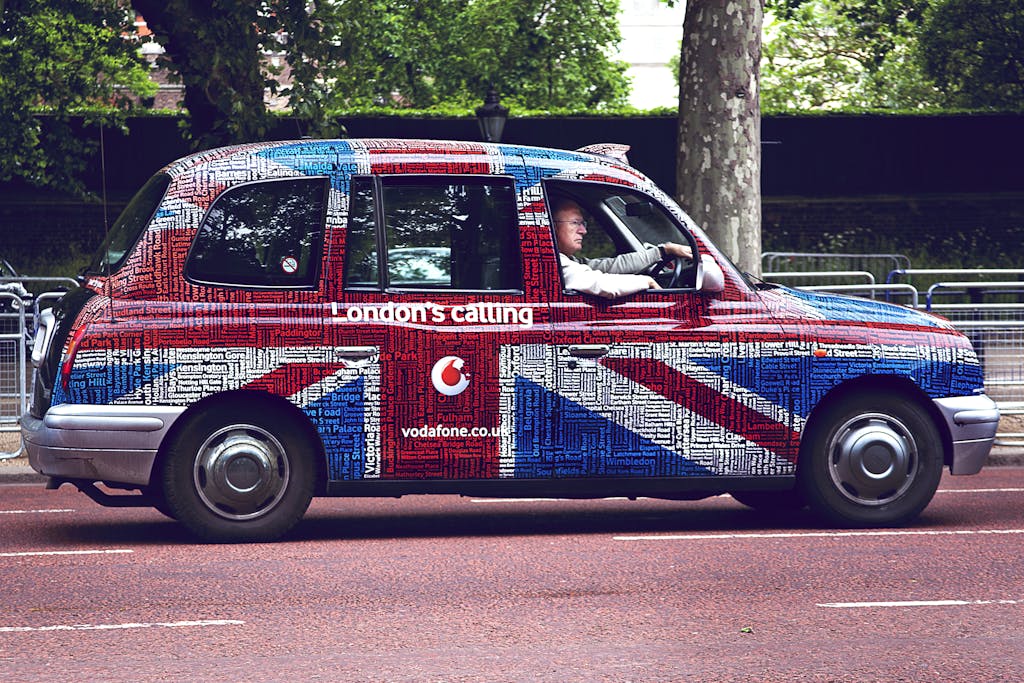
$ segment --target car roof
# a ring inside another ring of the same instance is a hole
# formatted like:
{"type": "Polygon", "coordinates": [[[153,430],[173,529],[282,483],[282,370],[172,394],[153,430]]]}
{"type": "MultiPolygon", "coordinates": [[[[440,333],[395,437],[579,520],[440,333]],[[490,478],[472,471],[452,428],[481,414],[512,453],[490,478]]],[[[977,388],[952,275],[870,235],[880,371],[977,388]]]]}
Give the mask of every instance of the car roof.
{"type": "Polygon", "coordinates": [[[578,151],[509,144],[461,141],[384,138],[359,139],[309,139],[251,143],[211,149],[190,155],[171,163],[163,170],[173,176],[206,171],[229,178],[233,176],[251,176],[253,171],[266,170],[260,177],[271,177],[278,174],[270,172],[275,161],[287,160],[286,165],[307,174],[318,166],[326,173],[348,164],[365,165],[364,173],[369,173],[372,162],[387,157],[396,160],[404,156],[462,158],[468,163],[483,163],[511,158],[523,158],[529,165],[532,159],[542,165],[553,162],[561,164],[591,164],[628,169],[628,165],[607,156],[578,151]]]}

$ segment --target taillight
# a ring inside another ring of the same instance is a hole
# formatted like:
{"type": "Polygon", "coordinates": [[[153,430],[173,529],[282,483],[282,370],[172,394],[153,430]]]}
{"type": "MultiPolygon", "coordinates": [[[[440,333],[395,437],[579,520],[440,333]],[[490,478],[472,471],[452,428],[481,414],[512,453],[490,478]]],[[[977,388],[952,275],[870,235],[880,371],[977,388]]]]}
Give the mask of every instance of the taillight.
{"type": "Polygon", "coordinates": [[[76,355],[86,331],[88,325],[81,325],[75,332],[71,340],[64,360],[61,366],[61,386],[67,392],[70,376],[76,355]]]}

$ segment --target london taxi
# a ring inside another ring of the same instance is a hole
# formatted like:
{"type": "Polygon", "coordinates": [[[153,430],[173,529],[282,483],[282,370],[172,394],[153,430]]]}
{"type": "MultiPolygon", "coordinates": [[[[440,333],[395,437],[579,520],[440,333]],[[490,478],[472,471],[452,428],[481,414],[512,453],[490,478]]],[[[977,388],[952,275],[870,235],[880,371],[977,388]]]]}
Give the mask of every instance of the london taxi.
{"type": "Polygon", "coordinates": [[[727,492],[754,508],[810,508],[833,524],[859,526],[901,525],[914,519],[933,497],[944,466],[954,474],[977,473],[991,450],[999,412],[983,391],[982,368],[968,340],[940,318],[882,303],[751,283],[666,194],[624,161],[599,154],[497,144],[377,139],[262,143],[206,151],[176,161],[149,179],[120,216],[77,290],[65,296],[43,320],[33,346],[34,392],[21,426],[31,464],[56,487],[69,482],[103,505],[154,505],[206,541],[275,540],[296,525],[314,496],[398,496],[417,493],[510,496],[698,498],[727,492]],[[565,289],[553,232],[553,198],[572,198],[590,217],[583,255],[603,258],[673,241],[691,248],[694,259],[669,258],[650,269],[661,288],[609,300],[565,289]]]}

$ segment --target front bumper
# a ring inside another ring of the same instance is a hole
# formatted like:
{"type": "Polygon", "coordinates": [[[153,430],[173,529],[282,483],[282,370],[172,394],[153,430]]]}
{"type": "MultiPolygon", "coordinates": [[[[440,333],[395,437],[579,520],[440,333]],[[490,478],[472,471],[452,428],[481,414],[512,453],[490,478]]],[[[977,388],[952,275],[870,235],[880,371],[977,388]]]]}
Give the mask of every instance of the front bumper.
{"type": "Polygon", "coordinates": [[[986,460],[994,442],[1000,415],[995,402],[985,395],[975,395],[935,399],[934,403],[944,418],[950,433],[952,444],[952,459],[949,472],[954,475],[974,474],[980,471],[986,460]]]}
{"type": "Polygon", "coordinates": [[[149,485],[156,453],[168,431],[185,409],[181,407],[108,405],[104,406],[63,404],[49,409],[41,420],[26,412],[21,419],[21,430],[30,465],[40,473],[57,479],[99,481],[141,486],[149,485]]]}

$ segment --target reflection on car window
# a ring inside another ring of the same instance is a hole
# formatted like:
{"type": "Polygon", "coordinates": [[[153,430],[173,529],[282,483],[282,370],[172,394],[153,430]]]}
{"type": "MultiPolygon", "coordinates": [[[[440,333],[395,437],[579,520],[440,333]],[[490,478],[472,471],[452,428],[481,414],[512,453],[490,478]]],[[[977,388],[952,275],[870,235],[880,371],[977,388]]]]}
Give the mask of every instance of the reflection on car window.
{"type": "Polygon", "coordinates": [[[631,193],[611,195],[603,202],[625,225],[643,243],[655,244],[672,241],[676,242],[680,241],[680,232],[661,206],[645,197],[631,193]]]}
{"type": "Polygon", "coordinates": [[[378,269],[377,237],[374,217],[373,186],[371,177],[352,177],[350,189],[350,207],[345,242],[345,286],[358,287],[379,286],[378,269]]]}
{"type": "MultiPolygon", "coordinates": [[[[384,219],[384,240],[387,247],[387,286],[394,287],[476,290],[516,290],[522,287],[515,194],[512,179],[486,178],[404,176],[383,178],[381,199],[384,219]]],[[[380,286],[377,270],[377,245],[374,233],[369,227],[373,220],[368,198],[370,183],[356,183],[354,178],[346,261],[346,286],[380,286]]]]}
{"type": "Polygon", "coordinates": [[[210,209],[198,233],[186,267],[188,277],[202,282],[245,286],[277,286],[306,287],[315,285],[322,248],[326,181],[322,179],[289,179],[244,185],[225,192],[210,209]]]}
{"type": "Polygon", "coordinates": [[[129,252],[154,215],[170,183],[170,178],[167,174],[159,173],[150,178],[147,182],[134,196],[116,220],[100,247],[94,255],[87,272],[100,273],[112,272],[121,266],[129,252]]]}

